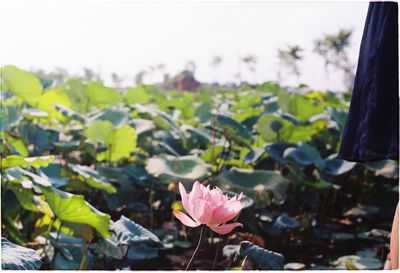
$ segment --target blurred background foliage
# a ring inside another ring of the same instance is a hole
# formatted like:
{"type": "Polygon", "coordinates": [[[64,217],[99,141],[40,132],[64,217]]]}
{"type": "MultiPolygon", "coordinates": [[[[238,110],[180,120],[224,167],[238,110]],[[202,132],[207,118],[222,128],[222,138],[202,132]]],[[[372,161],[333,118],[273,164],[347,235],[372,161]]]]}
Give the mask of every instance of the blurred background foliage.
{"type": "MultiPolygon", "coordinates": [[[[173,77],[166,75],[162,84],[144,85],[141,80],[144,74],[136,76],[136,86],[123,87],[118,76],[114,75],[114,87],[106,86],[90,69],[81,77],[72,77],[65,73],[29,72],[11,65],[2,67],[1,98],[1,143],[2,237],[2,249],[18,260],[2,259],[3,268],[85,269],[180,269],[188,262],[198,238],[198,230],[185,228],[172,217],[172,209],[182,209],[177,192],[177,183],[182,181],[188,189],[197,178],[205,184],[221,187],[227,194],[244,193],[245,208],[237,220],[245,225],[227,237],[209,233],[194,267],[202,269],[380,269],[387,255],[391,222],[398,199],[398,162],[388,160],[363,164],[347,162],[336,158],[349,105],[350,93],[311,90],[305,83],[293,88],[279,85],[279,78],[285,73],[299,74],[298,63],[302,58],[300,46],[288,46],[277,51],[281,64],[277,82],[254,84],[241,81],[239,85],[200,84],[195,78],[195,63],[190,63],[182,73],[173,77]],[[19,247],[10,242],[35,250],[41,258],[42,264],[25,248],[19,247]]],[[[351,31],[342,30],[336,35],[327,35],[315,42],[315,52],[325,59],[325,64],[344,71],[349,89],[352,83],[354,66],[349,63],[346,51],[351,31]]],[[[242,61],[250,71],[256,69],[257,57],[249,54],[242,61]]],[[[222,59],[216,55],[211,64],[216,68],[222,59]]]]}

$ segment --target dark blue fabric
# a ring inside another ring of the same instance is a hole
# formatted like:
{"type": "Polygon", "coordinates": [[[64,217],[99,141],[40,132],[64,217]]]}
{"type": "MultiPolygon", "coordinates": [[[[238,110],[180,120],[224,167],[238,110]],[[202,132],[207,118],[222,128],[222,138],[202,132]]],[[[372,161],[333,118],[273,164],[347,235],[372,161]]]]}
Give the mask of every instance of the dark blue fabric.
{"type": "Polygon", "coordinates": [[[398,51],[398,5],[394,2],[370,2],[362,39],[357,69],[347,121],[342,136],[342,141],[338,157],[350,161],[363,162],[387,159],[398,160],[399,154],[399,97],[398,90],[399,86],[398,51]]]}

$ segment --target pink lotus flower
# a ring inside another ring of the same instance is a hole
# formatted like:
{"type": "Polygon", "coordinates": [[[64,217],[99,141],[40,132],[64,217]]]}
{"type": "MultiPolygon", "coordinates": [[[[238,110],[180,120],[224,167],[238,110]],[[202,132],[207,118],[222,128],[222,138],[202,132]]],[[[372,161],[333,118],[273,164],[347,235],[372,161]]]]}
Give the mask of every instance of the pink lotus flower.
{"type": "Polygon", "coordinates": [[[239,226],[243,227],[243,225],[238,222],[226,224],[226,222],[230,221],[240,212],[243,207],[243,205],[241,201],[242,193],[237,197],[230,198],[222,193],[221,189],[217,187],[211,190],[209,186],[205,187],[197,181],[193,185],[192,191],[188,194],[183,185],[179,182],[179,188],[182,200],[183,207],[189,215],[177,210],[173,211],[174,215],[185,225],[191,227],[196,227],[202,224],[206,225],[219,234],[226,234],[233,230],[235,227],[239,226]]]}

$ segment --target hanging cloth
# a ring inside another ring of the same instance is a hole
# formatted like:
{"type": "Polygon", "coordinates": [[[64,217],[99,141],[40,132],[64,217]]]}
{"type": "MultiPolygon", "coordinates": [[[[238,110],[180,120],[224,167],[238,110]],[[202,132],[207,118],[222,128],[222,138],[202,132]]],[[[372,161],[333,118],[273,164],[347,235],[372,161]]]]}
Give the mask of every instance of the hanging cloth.
{"type": "Polygon", "coordinates": [[[398,4],[394,2],[370,2],[361,43],[358,63],[347,120],[342,135],[342,141],[338,157],[349,161],[364,162],[388,159],[398,160],[399,154],[399,96],[398,91],[399,87],[398,36],[398,4]]]}

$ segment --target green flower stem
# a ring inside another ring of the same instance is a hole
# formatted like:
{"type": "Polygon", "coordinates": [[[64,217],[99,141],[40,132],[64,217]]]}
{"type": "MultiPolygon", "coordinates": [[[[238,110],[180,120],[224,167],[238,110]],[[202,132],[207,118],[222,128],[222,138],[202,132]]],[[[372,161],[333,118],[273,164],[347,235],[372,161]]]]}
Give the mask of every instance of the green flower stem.
{"type": "Polygon", "coordinates": [[[86,263],[87,251],[88,246],[87,245],[85,241],[84,246],[84,254],[82,258],[81,262],[79,266],[79,270],[84,270],[85,264],[86,263]]]}
{"type": "MultiPolygon", "coordinates": [[[[60,221],[60,225],[57,232],[56,241],[58,241],[60,233],[61,233],[61,230],[63,223],[64,222],[60,221]]],[[[55,268],[55,258],[57,253],[57,249],[55,249],[55,254],[52,261],[52,267],[55,268]]]]}
{"type": "Polygon", "coordinates": [[[204,237],[204,225],[202,225],[201,228],[200,238],[199,239],[198,244],[195,250],[192,255],[191,259],[190,259],[188,264],[185,270],[186,272],[189,269],[192,263],[195,256],[200,248],[201,245],[204,237]]]}
{"type": "Polygon", "coordinates": [[[62,220],[61,222],[60,220],[60,225],[57,232],[56,240],[58,240],[60,234],[63,224],[62,220]]]}
{"type": "Polygon", "coordinates": [[[47,250],[48,252],[47,245],[49,241],[50,235],[51,230],[53,225],[56,220],[56,218],[54,218],[54,220],[53,218],[49,224],[48,231],[47,229],[47,234],[43,250],[43,257],[45,257],[47,250]]]}

